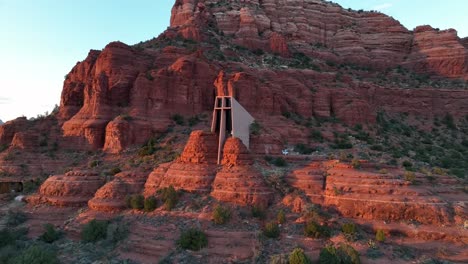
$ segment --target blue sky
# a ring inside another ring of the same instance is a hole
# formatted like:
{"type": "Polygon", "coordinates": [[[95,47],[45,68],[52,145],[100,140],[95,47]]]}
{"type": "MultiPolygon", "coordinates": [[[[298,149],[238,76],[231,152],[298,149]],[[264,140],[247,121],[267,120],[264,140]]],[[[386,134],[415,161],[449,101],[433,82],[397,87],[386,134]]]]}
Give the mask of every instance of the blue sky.
{"type": "MultiPolygon", "coordinates": [[[[0,0],[0,119],[7,121],[23,115],[33,117],[53,109],[54,105],[59,103],[64,77],[78,61],[83,60],[90,49],[102,49],[107,43],[117,40],[130,44],[149,39],[160,34],[169,25],[170,13],[174,0],[12,0],[0,0]]],[[[468,36],[468,17],[462,12],[468,11],[468,1],[462,0],[336,0],[342,7],[355,9],[378,10],[400,20],[409,30],[420,24],[430,24],[441,29],[454,28],[458,30],[460,37],[468,36]]]]}

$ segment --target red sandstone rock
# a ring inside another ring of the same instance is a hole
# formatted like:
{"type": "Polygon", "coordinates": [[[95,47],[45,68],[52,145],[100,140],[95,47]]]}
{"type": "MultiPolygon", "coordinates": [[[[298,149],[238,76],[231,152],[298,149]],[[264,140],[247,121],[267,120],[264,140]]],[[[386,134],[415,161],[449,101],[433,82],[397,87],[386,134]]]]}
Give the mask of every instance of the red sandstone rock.
{"type": "Polygon", "coordinates": [[[50,204],[60,206],[83,206],[93,197],[95,193],[105,182],[105,178],[102,177],[95,173],[76,171],[66,172],[66,175],[57,175],[49,177],[41,186],[38,193],[50,204]]]}
{"type": "Polygon", "coordinates": [[[15,135],[15,133],[20,132],[26,130],[27,127],[29,127],[28,121],[27,121],[26,117],[21,117],[14,120],[7,122],[4,124],[0,126],[0,144],[10,145],[15,135]]]}
{"type": "Polygon", "coordinates": [[[216,167],[217,149],[218,143],[216,134],[200,131],[193,131],[180,157],[170,165],[165,174],[160,181],[159,188],[167,187],[171,185],[177,189],[181,189],[192,192],[209,193],[211,189],[211,185],[216,173],[216,167]]]}
{"type": "Polygon", "coordinates": [[[253,166],[253,161],[247,149],[239,139],[231,137],[226,140],[223,151],[223,158],[222,163],[223,167],[216,175],[213,185],[213,190],[210,195],[218,200],[243,205],[257,205],[266,207],[271,201],[273,197],[273,192],[266,184],[262,176],[253,166]]]}
{"type": "Polygon", "coordinates": [[[413,41],[411,53],[407,60],[406,64],[410,65],[414,69],[420,72],[427,73],[435,73],[444,76],[456,78],[463,78],[468,80],[468,56],[467,49],[463,44],[462,40],[458,38],[456,30],[452,29],[444,30],[440,31],[429,26],[419,26],[414,31],[415,35],[413,41]]]}
{"type": "Polygon", "coordinates": [[[88,201],[88,205],[90,209],[101,211],[115,211],[123,209],[126,207],[125,200],[126,196],[140,193],[143,189],[145,182],[147,178],[145,174],[137,173],[121,172],[115,176],[113,180],[105,184],[105,185],[98,189],[94,196],[94,198],[88,201]]]}
{"type": "MultiPolygon", "coordinates": [[[[428,184],[412,185],[404,180],[398,173],[402,173],[394,168],[388,168],[389,173],[382,174],[365,170],[372,167],[369,163],[358,171],[348,164],[339,163],[335,161],[329,162],[314,162],[306,167],[295,170],[285,179],[290,185],[304,191],[307,196],[316,202],[328,206],[333,206],[345,217],[363,218],[368,220],[377,219],[390,221],[415,220],[424,224],[449,224],[466,217],[466,213],[455,205],[464,197],[455,187],[458,183],[451,181],[445,182],[441,178],[438,186],[432,186],[428,184]],[[446,196],[442,193],[451,193],[446,196]]],[[[282,201],[289,206],[293,205],[293,200],[291,198],[282,201]]]]}

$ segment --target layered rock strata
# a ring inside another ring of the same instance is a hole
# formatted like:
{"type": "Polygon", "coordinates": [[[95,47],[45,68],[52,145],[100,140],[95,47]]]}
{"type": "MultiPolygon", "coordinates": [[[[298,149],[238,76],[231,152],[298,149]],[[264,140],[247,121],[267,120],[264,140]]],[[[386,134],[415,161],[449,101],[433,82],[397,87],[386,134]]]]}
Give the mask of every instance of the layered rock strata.
{"type": "Polygon", "coordinates": [[[268,187],[259,171],[257,171],[253,165],[253,160],[249,152],[240,139],[231,137],[226,140],[223,150],[222,169],[216,175],[213,185],[213,190],[210,195],[221,201],[244,205],[254,205],[266,207],[272,201],[273,195],[272,190],[268,187]]]}
{"type": "Polygon", "coordinates": [[[158,188],[162,188],[172,186],[177,189],[181,189],[192,192],[205,193],[209,193],[211,189],[211,185],[215,176],[217,167],[216,163],[218,143],[216,134],[202,131],[193,131],[180,157],[169,166],[161,179],[157,179],[166,168],[158,168],[150,176],[145,193],[151,193],[155,187],[155,183],[159,181],[158,188]]]}
{"type": "Polygon", "coordinates": [[[92,199],[88,201],[88,207],[94,210],[105,211],[115,211],[125,209],[126,205],[125,202],[125,198],[130,195],[137,194],[141,193],[147,178],[145,174],[140,173],[123,172],[116,174],[113,180],[107,183],[103,186],[97,190],[92,199]]]}
{"type": "Polygon", "coordinates": [[[93,197],[95,193],[101,186],[105,184],[105,178],[95,173],[83,171],[73,171],[65,173],[65,175],[57,175],[49,177],[41,186],[39,190],[39,195],[43,201],[52,205],[61,206],[81,206],[86,205],[88,201],[93,197]]]}
{"type": "Polygon", "coordinates": [[[383,174],[371,169],[355,169],[348,164],[327,162],[330,164],[314,162],[308,166],[297,170],[290,174],[286,181],[294,187],[304,191],[313,201],[336,208],[343,216],[367,219],[378,219],[390,221],[409,220],[414,220],[424,224],[439,224],[459,222],[468,216],[466,210],[460,204],[464,203],[463,193],[457,189],[460,184],[458,180],[445,176],[439,175],[435,176],[438,184],[434,185],[428,182],[428,178],[418,174],[413,182],[409,181],[403,176],[404,172],[394,168],[387,169],[383,174]]]}

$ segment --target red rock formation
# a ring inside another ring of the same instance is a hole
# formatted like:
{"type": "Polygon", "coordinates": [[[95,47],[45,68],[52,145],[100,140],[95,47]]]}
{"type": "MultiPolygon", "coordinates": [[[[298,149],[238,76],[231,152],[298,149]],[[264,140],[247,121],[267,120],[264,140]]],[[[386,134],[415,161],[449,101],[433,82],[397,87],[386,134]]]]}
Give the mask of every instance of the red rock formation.
{"type": "MultiPolygon", "coordinates": [[[[216,167],[217,149],[218,143],[216,134],[202,131],[193,131],[185,147],[183,152],[179,158],[169,166],[164,176],[160,181],[159,188],[167,187],[171,185],[177,189],[181,189],[192,192],[209,193],[211,189],[212,182],[216,173],[216,167]]],[[[151,191],[145,191],[145,193],[149,193],[151,191]]],[[[152,176],[159,176],[157,174],[152,176]]]]}
{"type": "Polygon", "coordinates": [[[147,197],[156,195],[156,194],[159,189],[161,181],[166,173],[171,164],[172,163],[163,163],[165,164],[161,164],[150,173],[152,174],[149,175],[144,187],[144,196],[147,197]]]}
{"type": "MultiPolygon", "coordinates": [[[[358,170],[347,164],[332,162],[313,162],[309,166],[294,171],[286,180],[292,186],[301,190],[314,201],[329,206],[333,206],[345,217],[363,218],[368,220],[377,219],[390,221],[415,220],[424,224],[447,224],[460,221],[467,213],[455,206],[459,201],[463,200],[463,194],[455,188],[459,183],[454,179],[440,177],[439,186],[432,186],[428,184],[413,185],[402,178],[402,172],[393,168],[389,168],[386,174],[371,171],[371,164],[367,165],[367,169],[358,170]]],[[[290,198],[285,203],[289,205],[294,204],[290,198]]],[[[418,181],[427,181],[421,177],[418,181]]]]}
{"type": "Polygon", "coordinates": [[[92,199],[88,201],[88,205],[90,209],[101,211],[115,211],[124,209],[126,205],[125,200],[126,196],[140,193],[143,189],[147,176],[141,173],[137,173],[122,172],[114,176],[113,180],[107,183],[103,187],[99,188],[92,199]]]}
{"type": "Polygon", "coordinates": [[[52,205],[63,206],[82,206],[87,204],[88,200],[92,198],[97,190],[105,183],[105,179],[97,174],[89,172],[72,171],[67,173],[64,175],[57,175],[49,177],[41,186],[39,191],[39,195],[42,196],[42,200],[52,205]]]}
{"type": "Polygon", "coordinates": [[[28,122],[26,118],[27,117],[21,117],[14,120],[7,122],[1,126],[0,127],[0,145],[10,145],[16,133],[21,131],[25,131],[29,126],[28,122]]]}
{"type": "Polygon", "coordinates": [[[257,205],[266,207],[271,201],[273,197],[273,192],[266,184],[262,176],[253,166],[253,160],[250,156],[249,152],[240,139],[231,137],[226,140],[223,151],[223,158],[222,163],[223,167],[216,175],[213,185],[213,190],[210,195],[218,200],[243,205],[257,205]]]}
{"type": "Polygon", "coordinates": [[[457,31],[453,29],[443,30],[435,29],[429,26],[421,26],[414,29],[414,36],[411,53],[406,62],[414,69],[420,72],[427,73],[435,73],[444,76],[456,78],[463,78],[468,80],[468,52],[461,39],[457,35],[457,31]]]}

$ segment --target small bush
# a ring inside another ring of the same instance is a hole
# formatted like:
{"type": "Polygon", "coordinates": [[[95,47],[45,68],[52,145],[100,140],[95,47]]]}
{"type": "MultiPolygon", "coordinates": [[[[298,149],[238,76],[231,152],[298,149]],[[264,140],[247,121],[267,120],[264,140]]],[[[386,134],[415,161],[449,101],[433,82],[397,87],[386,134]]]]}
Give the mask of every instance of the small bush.
{"type": "Polygon", "coordinates": [[[176,124],[181,126],[184,125],[185,121],[183,116],[179,114],[175,114],[171,116],[171,118],[176,124]]]}
{"type": "Polygon", "coordinates": [[[0,230],[0,248],[1,248],[14,242],[15,241],[15,237],[14,235],[9,229],[5,228],[5,229],[0,230]]]}
{"type": "Polygon", "coordinates": [[[155,197],[153,196],[148,196],[144,201],[144,211],[149,212],[154,211],[156,209],[157,205],[157,201],[155,197]]]}
{"type": "Polygon", "coordinates": [[[407,169],[412,167],[413,165],[410,161],[404,160],[406,161],[403,161],[402,165],[407,169]]]}
{"type": "Polygon", "coordinates": [[[277,215],[277,220],[279,224],[281,224],[285,223],[286,219],[286,216],[283,210],[280,210],[277,215]]]}
{"type": "Polygon", "coordinates": [[[162,200],[164,201],[164,205],[166,210],[172,210],[177,204],[178,200],[178,196],[177,192],[172,185],[169,186],[159,190],[159,191],[161,194],[162,200]]]}
{"type": "Polygon", "coordinates": [[[358,252],[351,246],[347,244],[341,244],[338,249],[338,252],[340,256],[341,262],[342,263],[360,264],[360,257],[358,252]]]}
{"type": "Polygon", "coordinates": [[[296,144],[294,148],[294,151],[299,153],[300,154],[307,155],[311,154],[314,150],[314,149],[310,147],[305,145],[306,144],[298,143],[300,144],[296,144]]]}
{"type": "Polygon", "coordinates": [[[252,216],[255,218],[264,219],[266,217],[266,213],[264,208],[262,206],[254,205],[251,209],[252,216]]]}
{"type": "Polygon", "coordinates": [[[290,253],[289,258],[289,264],[309,264],[313,263],[311,261],[301,248],[296,248],[290,253]]]}
{"type": "Polygon", "coordinates": [[[304,232],[307,237],[318,238],[324,237],[325,238],[330,236],[330,231],[328,227],[319,225],[317,222],[313,221],[310,221],[306,223],[304,230],[304,232]]]}
{"type": "Polygon", "coordinates": [[[404,178],[406,182],[407,181],[411,183],[414,183],[416,179],[415,173],[410,171],[406,171],[404,174],[404,178]]]}
{"type": "Polygon", "coordinates": [[[140,194],[133,194],[135,195],[131,195],[130,202],[130,208],[140,210],[144,208],[144,196],[140,194]]]}
{"type": "Polygon", "coordinates": [[[116,174],[121,172],[121,169],[118,167],[113,167],[113,168],[109,170],[109,175],[116,175],[116,174]]]}
{"type": "Polygon", "coordinates": [[[20,211],[15,211],[9,210],[6,217],[6,222],[7,226],[11,227],[15,227],[23,223],[27,220],[27,215],[24,213],[20,211]]]}
{"type": "Polygon", "coordinates": [[[99,240],[105,239],[107,236],[107,228],[109,224],[109,222],[100,220],[93,219],[83,227],[81,234],[81,239],[85,242],[95,242],[99,240]]]}
{"type": "Polygon", "coordinates": [[[340,264],[341,262],[337,252],[337,250],[334,246],[330,245],[325,247],[320,251],[319,258],[319,263],[330,264],[340,264]]]}
{"type": "Polygon", "coordinates": [[[89,168],[93,168],[98,167],[101,163],[101,161],[97,160],[93,160],[89,162],[88,165],[89,168]]]}
{"type": "Polygon", "coordinates": [[[312,130],[310,133],[309,138],[316,141],[321,142],[323,142],[323,137],[322,133],[318,130],[312,130]]]}
{"type": "Polygon", "coordinates": [[[182,232],[180,237],[177,243],[181,248],[186,249],[197,251],[207,246],[208,245],[208,241],[206,236],[204,232],[198,229],[197,229],[192,228],[182,232]]]}
{"type": "Polygon", "coordinates": [[[20,264],[32,264],[30,263],[39,264],[52,264],[59,263],[58,259],[55,252],[44,247],[37,245],[32,245],[11,260],[9,263],[20,264]]]}
{"type": "Polygon", "coordinates": [[[274,255],[270,256],[270,258],[268,264],[289,264],[288,257],[290,256],[287,254],[276,254],[278,255],[274,255]]]}
{"type": "Polygon", "coordinates": [[[346,223],[342,225],[342,231],[348,241],[353,241],[356,239],[357,231],[356,225],[353,223],[346,223]]]}
{"type": "Polygon", "coordinates": [[[287,164],[286,160],[285,160],[281,157],[276,157],[278,158],[274,158],[271,163],[276,166],[279,167],[283,167],[287,166],[287,164]]]}
{"type": "Polygon", "coordinates": [[[362,168],[361,167],[361,163],[359,159],[353,159],[351,163],[351,166],[356,169],[362,168]]]}
{"type": "Polygon", "coordinates": [[[48,223],[44,225],[45,232],[39,237],[39,239],[47,243],[52,243],[60,238],[62,234],[59,230],[58,232],[53,225],[49,223],[48,223]]]}
{"type": "Polygon", "coordinates": [[[384,231],[379,229],[379,230],[376,231],[376,241],[380,242],[384,242],[386,240],[385,233],[384,231]]]}
{"type": "Polygon", "coordinates": [[[255,120],[252,124],[251,122],[249,129],[251,134],[254,135],[260,135],[261,128],[262,128],[260,124],[256,121],[255,120]]]}
{"type": "Polygon", "coordinates": [[[273,221],[265,224],[263,231],[263,233],[266,237],[271,238],[278,238],[280,234],[280,230],[278,224],[274,221],[273,221]]]}
{"type": "Polygon", "coordinates": [[[345,244],[341,244],[337,250],[333,245],[329,245],[322,249],[319,256],[319,263],[334,263],[338,264],[342,263],[351,264],[360,264],[360,258],[359,254],[352,246],[345,244]]]}
{"type": "Polygon", "coordinates": [[[196,125],[201,121],[198,115],[196,115],[194,116],[189,118],[188,121],[188,125],[191,127],[196,125]]]}
{"type": "Polygon", "coordinates": [[[213,213],[213,222],[218,225],[227,223],[229,221],[231,214],[229,208],[224,207],[220,205],[217,205],[214,210],[213,213]]]}

